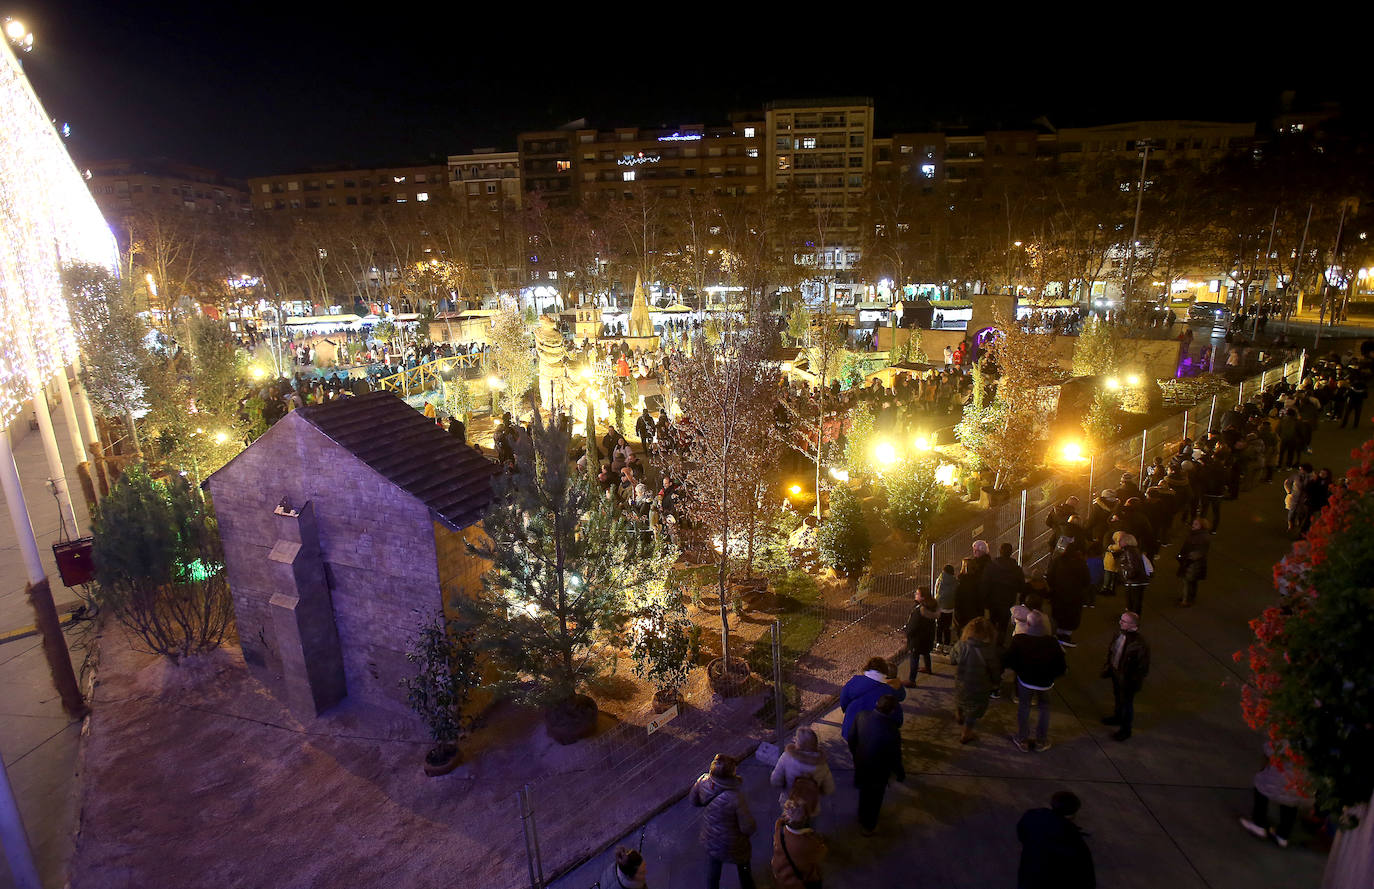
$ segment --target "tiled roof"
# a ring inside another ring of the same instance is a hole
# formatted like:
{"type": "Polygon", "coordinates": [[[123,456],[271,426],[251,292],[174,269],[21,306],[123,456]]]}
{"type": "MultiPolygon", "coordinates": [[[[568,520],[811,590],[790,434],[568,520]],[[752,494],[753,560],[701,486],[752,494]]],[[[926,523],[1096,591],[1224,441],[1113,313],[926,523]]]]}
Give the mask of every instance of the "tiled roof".
{"type": "Polygon", "coordinates": [[[298,409],[296,414],[386,478],[427,505],[438,518],[457,530],[478,522],[491,498],[491,477],[496,465],[469,446],[463,445],[393,393],[381,391],[298,409]]]}

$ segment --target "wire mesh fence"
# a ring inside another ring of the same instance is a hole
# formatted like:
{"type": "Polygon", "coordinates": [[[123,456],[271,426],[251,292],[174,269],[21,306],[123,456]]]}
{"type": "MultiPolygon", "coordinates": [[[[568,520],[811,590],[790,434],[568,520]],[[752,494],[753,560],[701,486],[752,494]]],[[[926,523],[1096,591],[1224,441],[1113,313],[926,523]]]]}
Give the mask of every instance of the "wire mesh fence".
{"type": "Polygon", "coordinates": [[[1080,515],[1086,512],[1096,489],[1117,487],[1122,472],[1138,475],[1157,458],[1168,460],[1184,437],[1197,438],[1218,427],[1226,410],[1280,381],[1299,382],[1303,361],[1298,359],[1265,369],[1202,401],[1177,405],[1179,410],[1145,429],[1099,449],[1089,460],[1059,465],[1043,481],[992,504],[968,522],[935,541],[913,547],[908,557],[861,582],[832,584],[793,593],[776,613],[748,616],[755,625],[779,621],[776,646],[766,630],[737,654],[749,662],[754,678],[746,694],[735,698],[717,698],[706,685],[687,693],[676,708],[649,721],[625,719],[578,745],[576,755],[550,755],[543,776],[527,788],[510,787],[510,842],[504,846],[524,867],[526,857],[542,855],[542,864],[531,864],[529,885],[538,885],[626,834],[644,816],[644,799],[673,799],[686,791],[718,752],[745,753],[759,740],[777,740],[779,701],[784,737],[800,722],[812,721],[834,706],[843,685],[872,656],[892,658],[905,649],[904,628],[918,587],[931,587],[945,564],[957,571],[977,540],[986,541],[992,556],[1008,543],[1029,577],[1047,568],[1059,533],[1049,520],[1054,507],[1078,495],[1080,515]],[[529,831],[537,830],[537,841],[531,846],[529,831]]]}

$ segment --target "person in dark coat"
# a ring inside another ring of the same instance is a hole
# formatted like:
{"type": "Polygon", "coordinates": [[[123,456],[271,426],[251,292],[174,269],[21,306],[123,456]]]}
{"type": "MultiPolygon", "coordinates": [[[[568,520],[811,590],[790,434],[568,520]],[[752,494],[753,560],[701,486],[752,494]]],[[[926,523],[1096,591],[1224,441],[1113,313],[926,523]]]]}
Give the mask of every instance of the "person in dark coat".
{"type": "Polygon", "coordinates": [[[961,564],[961,569],[956,579],[954,622],[954,634],[957,636],[965,625],[983,614],[984,606],[977,575],[972,569],[971,559],[965,557],[961,564]]]}
{"type": "MultiPolygon", "coordinates": [[[[882,657],[873,657],[865,664],[864,671],[848,680],[841,690],[839,702],[843,715],[841,734],[847,741],[851,739],[854,723],[861,712],[872,709],[883,695],[894,695],[898,701],[905,700],[906,692],[902,682],[897,679],[888,679],[888,664],[882,657]]],[[[899,727],[902,722],[902,711],[898,709],[895,719],[899,727]]]]}
{"type": "Polygon", "coordinates": [[[647,457],[651,445],[653,444],[656,430],[656,424],[647,406],[643,410],[635,425],[636,434],[641,443],[641,452],[647,457]]]}
{"type": "Polygon", "coordinates": [[[916,594],[916,604],[910,614],[904,629],[910,658],[909,681],[915,683],[918,670],[918,661],[923,659],[924,665],[920,672],[932,674],[931,654],[935,644],[936,629],[940,613],[937,603],[925,587],[918,587],[916,594]]]}
{"type": "Polygon", "coordinates": [[[1209,525],[1206,519],[1200,517],[1193,519],[1189,533],[1183,542],[1177,555],[1178,567],[1177,575],[1184,581],[1184,591],[1177,604],[1184,607],[1191,607],[1195,602],[1198,583],[1207,577],[1207,560],[1211,537],[1209,525]]]}
{"type": "Polygon", "coordinates": [[[737,776],[735,759],[720,753],[713,759],[709,772],[698,778],[689,795],[693,806],[704,808],[701,830],[701,839],[708,857],[708,889],[719,889],[723,866],[726,862],[736,864],[741,889],[755,889],[750,863],[752,850],[749,837],[756,831],[756,824],[749,810],[742,788],[742,780],[737,776]]]}
{"type": "Polygon", "coordinates": [[[1010,739],[1021,752],[1029,752],[1033,749],[1045,750],[1049,748],[1048,732],[1050,721],[1050,692],[1055,682],[1067,669],[1062,647],[1050,633],[1047,619],[1040,611],[1030,611],[1026,620],[1026,632],[1015,634],[1002,660],[1002,666],[1015,672],[1018,703],[1018,733],[1010,739]],[[1032,702],[1039,707],[1037,730],[1033,739],[1029,734],[1029,719],[1032,702]]]}
{"type": "Polygon", "coordinates": [[[999,645],[1005,637],[1010,617],[1010,608],[1018,602],[1025,586],[1025,575],[1022,568],[1013,557],[1014,547],[1009,543],[1002,543],[998,557],[991,560],[982,574],[980,582],[980,594],[991,621],[997,629],[999,645]]]}
{"type": "Polygon", "coordinates": [[[1078,545],[1072,545],[1065,552],[1056,554],[1050,563],[1046,576],[1058,640],[1064,646],[1073,647],[1072,634],[1081,625],[1081,614],[1088,597],[1091,579],[1083,551],[1078,545]]]}
{"type": "Polygon", "coordinates": [[[889,778],[894,774],[900,782],[906,778],[902,761],[900,727],[900,709],[897,696],[889,694],[881,696],[873,709],[860,713],[848,741],[855,766],[854,781],[859,793],[858,818],[864,836],[872,836],[875,832],[879,813],[889,778]]]}
{"type": "Polygon", "coordinates": [[[1017,825],[1017,837],[1022,846],[1017,885],[1018,889],[1095,889],[1095,871],[1091,852],[1084,839],[1085,835],[1073,821],[1081,805],[1079,798],[1070,791],[1059,791],[1052,796],[1050,807],[1032,809],[1024,813],[1017,825]]]}
{"type": "Polygon", "coordinates": [[[1132,736],[1134,709],[1134,698],[1141,688],[1150,666],[1150,652],[1147,642],[1139,633],[1139,614],[1125,610],[1119,619],[1118,629],[1107,649],[1107,656],[1102,675],[1113,682],[1114,712],[1101,720],[1104,725],[1117,726],[1119,730],[1112,736],[1119,741],[1125,741],[1132,736]]]}

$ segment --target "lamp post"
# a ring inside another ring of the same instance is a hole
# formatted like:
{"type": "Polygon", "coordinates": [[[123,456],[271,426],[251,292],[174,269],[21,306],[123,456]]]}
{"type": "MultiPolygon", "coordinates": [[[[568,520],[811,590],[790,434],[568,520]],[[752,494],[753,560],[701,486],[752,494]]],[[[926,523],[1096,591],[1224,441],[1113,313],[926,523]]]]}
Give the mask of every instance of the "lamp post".
{"type": "Polygon", "coordinates": [[[1139,224],[1143,200],[1143,193],[1145,186],[1145,179],[1149,152],[1151,147],[1148,141],[1143,140],[1139,143],[1143,149],[1141,171],[1137,191],[1137,199],[1132,232],[1129,248],[1126,275],[1126,290],[1124,304],[1128,307],[1134,295],[1133,269],[1139,224]]]}

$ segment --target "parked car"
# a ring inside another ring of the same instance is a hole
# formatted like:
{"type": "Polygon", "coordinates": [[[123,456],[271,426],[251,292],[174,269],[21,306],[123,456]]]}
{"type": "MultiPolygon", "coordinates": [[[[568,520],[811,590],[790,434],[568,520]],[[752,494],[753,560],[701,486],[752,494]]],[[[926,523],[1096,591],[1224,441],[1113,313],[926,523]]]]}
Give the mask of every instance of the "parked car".
{"type": "Polygon", "coordinates": [[[1210,303],[1196,303],[1189,308],[1187,318],[1190,323],[1197,322],[1207,322],[1219,326],[1224,326],[1229,323],[1231,316],[1231,310],[1225,305],[1210,303]]]}

